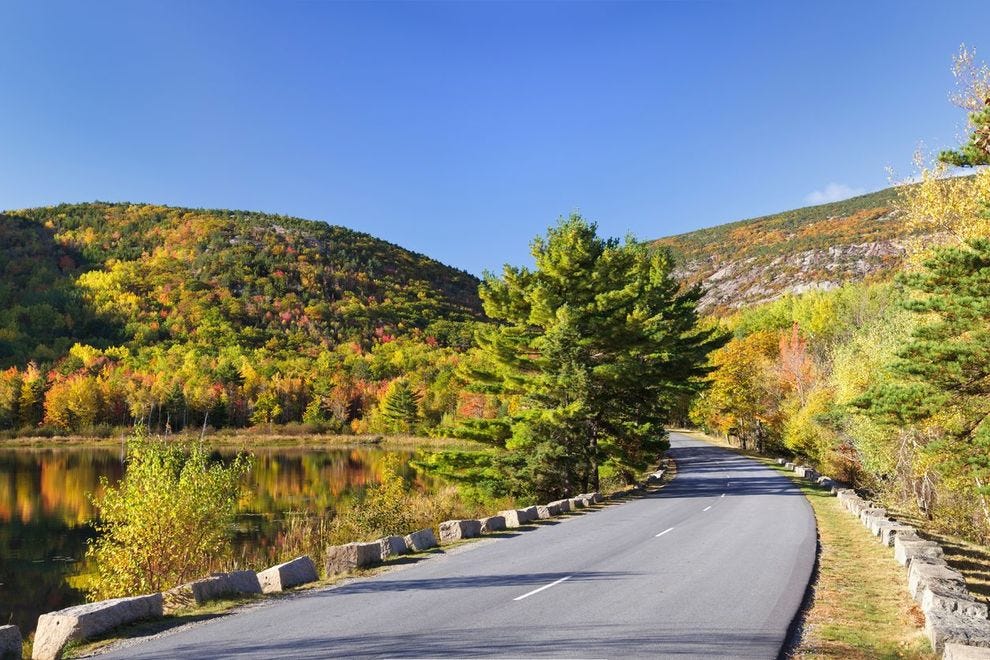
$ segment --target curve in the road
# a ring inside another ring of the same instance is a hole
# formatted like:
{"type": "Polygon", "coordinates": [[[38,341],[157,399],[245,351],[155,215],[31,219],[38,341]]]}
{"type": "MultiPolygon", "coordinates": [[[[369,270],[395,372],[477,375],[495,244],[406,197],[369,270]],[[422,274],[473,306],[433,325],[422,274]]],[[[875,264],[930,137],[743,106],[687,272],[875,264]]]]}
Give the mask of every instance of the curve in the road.
{"type": "Polygon", "coordinates": [[[180,628],[152,639],[112,650],[108,657],[147,658],[245,657],[255,658],[535,656],[582,657],[775,658],[782,649],[790,623],[799,609],[815,561],[816,533],[813,513],[802,492],[789,481],[757,462],[683,435],[673,433],[671,455],[678,463],[677,478],[657,493],[503,538],[479,543],[397,570],[246,609],[207,623],[180,628]]]}

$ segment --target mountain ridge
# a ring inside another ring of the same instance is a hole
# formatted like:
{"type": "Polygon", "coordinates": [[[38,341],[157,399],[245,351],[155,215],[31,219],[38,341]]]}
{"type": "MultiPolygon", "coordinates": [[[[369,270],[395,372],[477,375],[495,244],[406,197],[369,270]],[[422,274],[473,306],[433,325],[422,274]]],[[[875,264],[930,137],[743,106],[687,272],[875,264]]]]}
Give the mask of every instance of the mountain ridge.
{"type": "Polygon", "coordinates": [[[886,278],[902,263],[909,241],[920,234],[904,226],[897,201],[902,189],[893,187],[847,199],[736,221],[653,240],[654,245],[668,247],[675,258],[677,276],[688,285],[700,284],[706,291],[698,307],[703,312],[718,315],[728,314],[742,307],[769,301],[791,293],[798,294],[809,290],[834,288],[846,282],[886,278]]]}

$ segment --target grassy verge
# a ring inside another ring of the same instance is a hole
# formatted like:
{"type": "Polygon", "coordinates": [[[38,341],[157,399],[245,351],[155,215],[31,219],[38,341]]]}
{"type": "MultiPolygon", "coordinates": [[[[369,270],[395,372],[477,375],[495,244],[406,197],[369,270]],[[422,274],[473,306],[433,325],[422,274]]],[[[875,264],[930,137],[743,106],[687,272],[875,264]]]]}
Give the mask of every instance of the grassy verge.
{"type": "Polygon", "coordinates": [[[881,545],[838,501],[828,490],[816,487],[766,458],[742,451],[724,441],[697,432],[689,435],[758,459],[781,474],[790,478],[800,487],[814,510],[818,527],[819,545],[818,569],[813,586],[813,598],[803,617],[802,636],[791,657],[807,659],[828,658],[857,659],[883,659],[888,658],[927,659],[936,657],[922,631],[924,615],[908,595],[904,570],[894,559],[890,549],[881,545]]]}
{"type": "Polygon", "coordinates": [[[970,542],[962,538],[933,529],[931,523],[914,511],[894,506],[890,506],[885,503],[891,516],[917,528],[922,536],[940,544],[945,552],[945,560],[952,567],[964,575],[968,589],[978,600],[990,603],[990,548],[970,542]]]}
{"type": "Polygon", "coordinates": [[[827,490],[815,487],[793,476],[791,472],[772,464],[774,469],[791,478],[799,485],[811,504],[817,519],[820,549],[818,573],[812,602],[804,617],[802,638],[792,655],[797,658],[936,658],[922,630],[924,615],[908,595],[904,570],[894,559],[890,548],[881,545],[827,490]]]}

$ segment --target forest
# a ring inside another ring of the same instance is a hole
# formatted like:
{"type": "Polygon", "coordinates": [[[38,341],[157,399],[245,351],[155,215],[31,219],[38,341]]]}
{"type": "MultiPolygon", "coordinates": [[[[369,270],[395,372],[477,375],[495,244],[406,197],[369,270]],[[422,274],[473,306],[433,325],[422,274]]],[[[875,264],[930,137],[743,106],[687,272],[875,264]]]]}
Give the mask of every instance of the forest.
{"type": "Polygon", "coordinates": [[[734,438],[743,448],[768,453],[788,453],[808,460],[825,472],[872,493],[880,500],[926,518],[933,528],[986,544],[990,537],[990,169],[990,69],[977,64],[965,49],[956,58],[955,72],[961,84],[954,101],[968,113],[969,137],[959,149],[942,152],[931,164],[919,159],[920,172],[912,184],[899,187],[896,201],[905,234],[927,237],[911,243],[903,263],[892,278],[847,284],[834,290],[791,295],[711,320],[732,333],[731,341],[711,354],[708,388],[691,403],[690,420],[713,433],[734,438]]]}
{"type": "Polygon", "coordinates": [[[459,405],[453,374],[460,355],[472,342],[474,325],[483,319],[476,277],[364,234],[322,223],[254,213],[184,209],[144,205],[92,203],[24,210],[0,215],[0,381],[0,430],[24,435],[103,434],[138,421],[155,431],[180,431],[188,426],[222,428],[296,423],[316,432],[418,431],[435,426],[459,405]],[[393,382],[399,379],[418,393],[414,408],[378,405],[403,388],[393,382]]]}

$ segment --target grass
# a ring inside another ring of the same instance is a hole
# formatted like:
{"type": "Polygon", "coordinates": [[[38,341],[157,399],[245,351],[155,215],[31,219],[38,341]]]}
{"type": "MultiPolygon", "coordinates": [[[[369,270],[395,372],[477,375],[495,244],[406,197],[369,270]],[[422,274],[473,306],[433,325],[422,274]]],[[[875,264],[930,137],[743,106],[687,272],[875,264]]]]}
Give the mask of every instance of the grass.
{"type": "Polygon", "coordinates": [[[803,619],[803,635],[792,656],[796,658],[835,658],[852,659],[897,658],[926,659],[935,657],[923,632],[924,616],[907,592],[905,571],[894,559],[890,548],[881,545],[857,519],[846,511],[828,490],[810,485],[779,466],[771,465],[779,472],[788,476],[798,484],[811,504],[817,520],[820,552],[813,599],[803,619]]]}
{"type": "Polygon", "coordinates": [[[799,486],[813,508],[818,528],[819,554],[811,602],[803,613],[801,637],[790,657],[806,659],[936,659],[923,632],[924,615],[909,596],[905,571],[894,559],[891,549],[880,544],[858,520],[843,508],[829,490],[815,486],[766,458],[747,451],[743,452],[726,441],[698,433],[688,434],[756,458],[781,474],[790,478],[799,486]]]}
{"type": "Polygon", "coordinates": [[[934,530],[930,522],[914,511],[910,511],[905,508],[887,505],[888,510],[893,517],[917,528],[922,536],[940,544],[944,550],[946,563],[964,575],[968,589],[976,599],[990,604],[990,548],[970,542],[958,536],[934,530]]]}

